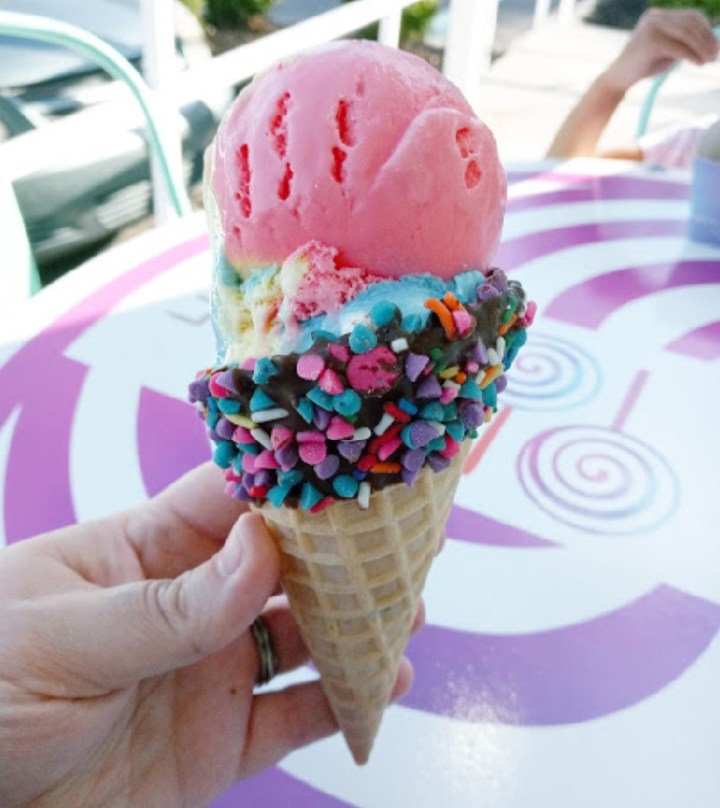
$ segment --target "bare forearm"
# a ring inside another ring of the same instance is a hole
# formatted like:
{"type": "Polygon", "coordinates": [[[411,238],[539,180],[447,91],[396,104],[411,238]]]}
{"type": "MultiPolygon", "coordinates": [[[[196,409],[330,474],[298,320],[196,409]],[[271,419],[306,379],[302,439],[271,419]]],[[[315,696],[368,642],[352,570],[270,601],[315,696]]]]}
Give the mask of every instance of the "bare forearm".
{"type": "Polygon", "coordinates": [[[605,71],[593,82],[562,124],[548,150],[548,157],[566,157],[591,156],[596,154],[599,140],[610,119],[623,99],[626,91],[614,84],[605,71]]]}

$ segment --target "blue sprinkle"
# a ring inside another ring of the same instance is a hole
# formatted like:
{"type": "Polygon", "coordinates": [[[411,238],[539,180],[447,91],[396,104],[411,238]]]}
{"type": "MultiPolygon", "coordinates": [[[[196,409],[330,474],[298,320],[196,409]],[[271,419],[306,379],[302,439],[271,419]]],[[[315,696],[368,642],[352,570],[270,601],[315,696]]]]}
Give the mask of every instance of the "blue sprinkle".
{"type": "Polygon", "coordinates": [[[362,481],[367,477],[367,473],[359,469],[354,469],[352,473],[353,477],[358,481],[362,481]]]}
{"type": "Polygon", "coordinates": [[[354,477],[347,475],[338,475],[333,481],[333,488],[338,496],[345,498],[351,498],[356,495],[359,487],[359,482],[354,477]]]}
{"type": "Polygon", "coordinates": [[[412,416],[418,414],[418,407],[414,404],[405,398],[401,398],[397,403],[399,408],[408,414],[412,416]]]}
{"type": "Polygon", "coordinates": [[[206,416],[206,424],[208,425],[209,429],[214,430],[218,423],[220,419],[220,415],[217,411],[213,411],[208,409],[206,416]]]}
{"type": "Polygon", "coordinates": [[[445,450],[446,446],[446,440],[444,436],[439,436],[428,443],[425,448],[426,452],[441,452],[445,450]]]}
{"type": "Polygon", "coordinates": [[[312,332],[312,337],[313,341],[316,341],[322,339],[326,340],[328,342],[333,342],[337,341],[338,337],[330,331],[319,329],[312,332]]]}
{"type": "Polygon", "coordinates": [[[213,412],[217,412],[218,410],[218,406],[217,401],[215,398],[211,397],[207,400],[207,406],[209,410],[213,412]]]}
{"type": "Polygon", "coordinates": [[[278,485],[271,488],[267,493],[267,498],[274,506],[278,507],[282,505],[289,492],[289,487],[278,485]]]}
{"type": "Polygon", "coordinates": [[[377,345],[377,337],[374,331],[362,324],[358,324],[354,326],[349,338],[349,346],[355,354],[361,354],[366,353],[377,345]]]}
{"type": "Polygon", "coordinates": [[[457,419],[446,424],[446,433],[455,440],[459,442],[465,438],[465,425],[461,419],[457,419]]]}
{"type": "Polygon", "coordinates": [[[370,319],[376,327],[381,327],[386,325],[392,321],[398,310],[394,303],[387,301],[382,301],[375,304],[370,311],[370,319]]]}
{"type": "Polygon", "coordinates": [[[419,314],[414,313],[406,315],[402,320],[401,325],[402,329],[408,332],[413,333],[421,330],[423,326],[423,317],[419,314]]]}
{"type": "Polygon", "coordinates": [[[228,398],[218,399],[218,409],[224,414],[235,414],[240,412],[241,408],[241,403],[236,400],[228,398]]]}
{"type": "Polygon", "coordinates": [[[250,443],[248,444],[243,444],[243,451],[248,454],[257,455],[264,449],[260,444],[256,443],[250,443]]]}
{"type": "Polygon", "coordinates": [[[269,396],[260,389],[256,389],[250,401],[250,411],[258,411],[277,407],[277,403],[269,396]]]}
{"type": "Polygon", "coordinates": [[[360,397],[353,389],[348,389],[333,397],[333,407],[338,414],[346,416],[353,415],[359,411],[362,403],[360,397]]]}
{"type": "Polygon", "coordinates": [[[411,430],[412,424],[407,424],[401,431],[400,435],[401,439],[406,446],[411,449],[417,448],[414,443],[412,439],[411,430]]]}
{"type": "Polygon", "coordinates": [[[319,490],[309,482],[305,482],[301,491],[299,503],[301,508],[305,510],[309,510],[322,500],[323,496],[319,490]]]}
{"type": "Polygon", "coordinates": [[[262,357],[257,360],[253,373],[253,381],[257,384],[264,384],[268,382],[270,378],[278,374],[279,370],[271,359],[267,357],[262,357]]]}
{"type": "Polygon", "coordinates": [[[231,464],[236,454],[235,444],[230,441],[222,441],[217,444],[213,454],[214,462],[221,468],[228,468],[231,464]]]}
{"type": "MultiPolygon", "coordinates": [[[[243,458],[243,453],[241,449],[232,462],[232,466],[235,472],[239,475],[243,474],[242,462],[243,458]]],[[[240,448],[239,446],[236,448],[240,448]]]]}
{"type": "Polygon", "coordinates": [[[462,385],[459,392],[459,396],[463,398],[474,399],[478,400],[482,398],[484,401],[484,395],[477,383],[473,378],[468,378],[462,385]]]}
{"type": "Polygon", "coordinates": [[[312,423],[314,414],[314,410],[312,402],[306,397],[301,397],[295,406],[295,408],[306,423],[312,423]]]}
{"type": "Polygon", "coordinates": [[[503,362],[505,369],[508,370],[512,364],[519,350],[527,342],[527,332],[524,328],[514,333],[513,335],[511,344],[508,347],[506,341],[506,350],[503,362]]]}
{"type": "Polygon", "coordinates": [[[497,392],[495,384],[491,383],[486,386],[482,391],[482,398],[483,404],[487,406],[492,408],[496,407],[497,403],[497,392]]]}
{"type": "Polygon", "coordinates": [[[453,401],[443,406],[444,413],[441,421],[454,421],[458,416],[457,402],[453,401]]]}
{"type": "Polygon", "coordinates": [[[279,485],[284,488],[289,489],[303,481],[304,477],[303,473],[299,470],[290,470],[286,471],[278,470],[277,475],[279,485]]]}
{"type": "Polygon", "coordinates": [[[333,396],[323,391],[321,388],[316,386],[307,393],[307,397],[311,402],[324,409],[329,411],[333,411],[333,396]]]}
{"type": "Polygon", "coordinates": [[[445,413],[443,405],[438,401],[434,401],[424,406],[420,412],[420,417],[427,420],[442,421],[445,413]]]}

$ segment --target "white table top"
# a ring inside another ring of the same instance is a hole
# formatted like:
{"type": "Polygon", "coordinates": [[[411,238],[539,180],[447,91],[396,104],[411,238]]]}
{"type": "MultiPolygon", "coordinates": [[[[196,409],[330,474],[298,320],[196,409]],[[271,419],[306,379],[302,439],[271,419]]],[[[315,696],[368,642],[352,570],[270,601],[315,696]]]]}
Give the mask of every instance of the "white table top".
{"type": "MultiPolygon", "coordinates": [[[[522,282],[540,308],[527,346],[514,366],[497,416],[473,447],[448,525],[448,543],[432,569],[426,592],[428,626],[409,646],[417,671],[415,687],[401,705],[388,709],[369,766],[356,769],[339,737],[291,755],[282,765],[230,791],[214,808],[238,805],[387,808],[477,808],[593,808],[655,806],[698,808],[720,805],[717,759],[720,748],[720,499],[718,487],[720,376],[720,250],[685,239],[688,175],[641,171],[616,162],[513,166],[504,236],[496,263],[522,282]]],[[[104,254],[42,293],[0,329],[0,546],[69,522],[88,519],[140,502],[210,454],[203,429],[185,398],[187,383],[214,355],[207,300],[210,262],[203,218],[197,215],[178,226],[155,231],[104,254]]],[[[279,683],[309,677],[307,668],[279,683]]]]}

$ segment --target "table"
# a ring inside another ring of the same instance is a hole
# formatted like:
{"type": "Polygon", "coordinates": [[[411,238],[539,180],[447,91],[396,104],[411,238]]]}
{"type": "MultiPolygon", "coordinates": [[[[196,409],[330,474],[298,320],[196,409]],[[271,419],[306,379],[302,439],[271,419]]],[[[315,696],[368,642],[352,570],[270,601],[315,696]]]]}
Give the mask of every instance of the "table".
{"type": "MultiPolygon", "coordinates": [[[[577,162],[511,166],[508,214],[497,263],[521,281],[540,306],[529,344],[513,368],[500,411],[472,449],[448,527],[449,542],[433,568],[426,591],[429,625],[409,646],[417,671],[415,687],[403,703],[388,710],[369,766],[356,769],[339,737],[291,755],[282,765],[230,791],[213,808],[241,805],[386,808],[443,806],[504,808],[657,806],[697,808],[720,805],[720,568],[717,411],[720,400],[720,249],[686,241],[688,174],[642,171],[617,162],[577,162]]],[[[187,381],[214,354],[206,293],[210,263],[203,219],[196,216],[176,228],[155,231],[106,253],[46,290],[2,330],[0,345],[0,544],[138,503],[208,456],[206,437],[185,397],[187,381]]],[[[307,668],[282,681],[308,678],[307,668]]]]}

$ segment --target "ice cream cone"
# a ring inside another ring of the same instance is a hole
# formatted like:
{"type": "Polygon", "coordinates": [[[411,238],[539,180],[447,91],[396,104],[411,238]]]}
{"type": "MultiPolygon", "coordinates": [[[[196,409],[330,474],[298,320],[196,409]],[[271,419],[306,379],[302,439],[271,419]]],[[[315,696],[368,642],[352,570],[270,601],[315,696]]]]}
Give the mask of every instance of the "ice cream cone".
{"type": "Polygon", "coordinates": [[[469,446],[469,439],[447,469],[436,473],[426,466],[412,487],[400,482],[373,493],[367,509],[360,509],[355,501],[339,502],[317,514],[291,507],[256,506],[277,542],[282,561],[282,583],[333,710],[356,763],[366,762],[392,691],[400,661],[407,644],[430,565],[437,551],[469,446]]]}

